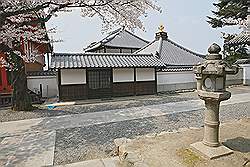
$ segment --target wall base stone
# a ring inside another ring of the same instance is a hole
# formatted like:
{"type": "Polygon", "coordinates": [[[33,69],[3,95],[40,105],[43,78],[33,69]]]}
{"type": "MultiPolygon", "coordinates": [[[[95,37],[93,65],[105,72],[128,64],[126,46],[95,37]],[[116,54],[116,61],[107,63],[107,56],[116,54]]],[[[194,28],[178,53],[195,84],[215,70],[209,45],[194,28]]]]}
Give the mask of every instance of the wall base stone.
{"type": "Polygon", "coordinates": [[[245,79],[243,83],[244,86],[250,86],[250,79],[245,79]]]}

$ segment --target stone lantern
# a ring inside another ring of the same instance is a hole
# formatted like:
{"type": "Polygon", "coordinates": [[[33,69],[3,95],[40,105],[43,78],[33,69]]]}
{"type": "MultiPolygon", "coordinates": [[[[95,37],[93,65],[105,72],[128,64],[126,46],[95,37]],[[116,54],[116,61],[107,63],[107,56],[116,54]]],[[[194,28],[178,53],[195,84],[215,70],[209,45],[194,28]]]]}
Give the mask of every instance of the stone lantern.
{"type": "Polygon", "coordinates": [[[191,144],[191,147],[202,154],[211,159],[224,155],[232,153],[232,151],[226,147],[220,144],[219,139],[219,110],[220,102],[228,99],[231,97],[231,93],[227,91],[225,87],[226,77],[227,74],[237,74],[238,70],[238,66],[229,66],[226,62],[222,60],[222,55],[218,54],[221,50],[220,46],[214,43],[209,47],[205,62],[201,64],[194,66],[194,72],[196,76],[197,82],[197,91],[200,98],[205,101],[205,105],[206,109],[205,111],[204,128],[204,137],[202,142],[191,144]]]}

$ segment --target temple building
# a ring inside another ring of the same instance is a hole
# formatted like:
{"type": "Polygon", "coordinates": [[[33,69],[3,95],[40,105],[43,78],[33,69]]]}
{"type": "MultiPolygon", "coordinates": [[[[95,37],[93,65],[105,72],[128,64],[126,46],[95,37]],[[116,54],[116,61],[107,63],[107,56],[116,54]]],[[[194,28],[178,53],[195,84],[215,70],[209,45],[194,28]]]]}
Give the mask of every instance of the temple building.
{"type": "Polygon", "coordinates": [[[92,43],[83,50],[86,52],[105,53],[132,53],[138,50],[144,46],[149,43],[149,42],[139,37],[128,31],[123,27],[124,28],[120,28],[110,33],[109,34],[109,35],[100,41],[98,42],[94,42],[92,43]]]}
{"type": "Polygon", "coordinates": [[[52,58],[51,68],[57,69],[59,96],[59,100],[85,99],[92,98],[102,98],[122,96],[137,95],[155,94],[157,91],[156,72],[156,68],[164,66],[164,64],[152,54],[110,53],[83,53],[75,54],[55,53],[52,58]]]}
{"type": "Polygon", "coordinates": [[[164,67],[158,68],[157,73],[157,88],[158,92],[172,91],[186,89],[192,89],[196,88],[196,80],[192,70],[194,65],[203,62],[205,56],[201,54],[196,53],[184,47],[169,39],[167,32],[164,31],[164,27],[161,25],[159,28],[160,31],[155,34],[155,39],[151,42],[136,52],[136,54],[154,54],[163,64],[164,62],[164,67]]]}
{"type": "Polygon", "coordinates": [[[239,34],[237,35],[233,38],[225,43],[226,46],[231,46],[242,45],[246,45],[250,46],[250,32],[249,30],[245,30],[243,31],[239,34]]]}
{"type": "Polygon", "coordinates": [[[154,40],[136,52],[134,53],[139,54],[153,54],[162,61],[165,65],[164,69],[171,70],[171,69],[175,71],[178,70],[190,69],[191,68],[196,64],[204,61],[204,55],[196,53],[176,43],[168,38],[168,34],[164,31],[164,27],[160,25],[160,31],[156,33],[155,38],[154,40]]]}
{"type": "MultiPolygon", "coordinates": [[[[101,41],[93,44],[85,49],[85,53],[55,53],[52,55],[51,68],[57,70],[57,78],[59,99],[63,101],[81,99],[114,97],[123,96],[146,95],[179,90],[188,90],[196,88],[196,80],[192,69],[194,65],[203,62],[205,55],[196,53],[178,44],[170,39],[165,31],[163,26],[161,26],[155,36],[155,38],[152,42],[148,42],[136,36],[124,29],[120,29],[112,33],[101,41]]],[[[242,84],[242,71],[236,75],[227,79],[227,85],[238,84],[242,84]]]]}
{"type": "MultiPolygon", "coordinates": [[[[169,71],[173,72],[184,72],[184,74],[181,74],[179,78],[177,73],[177,78],[182,79],[188,76],[193,80],[194,80],[194,76],[192,72],[192,66],[197,63],[203,61],[203,55],[195,53],[179,45],[168,39],[167,33],[163,31],[163,26],[160,32],[156,33],[155,41],[148,42],[136,36],[123,28],[115,31],[102,40],[89,46],[85,49],[85,53],[74,54],[66,53],[55,53],[52,58],[51,68],[58,69],[58,79],[59,99],[62,100],[78,99],[97,98],[136,95],[154,94],[158,92],[169,91],[170,86],[164,79],[164,77],[168,79],[172,78],[171,74],[161,74],[161,72],[169,71]]],[[[195,81],[192,80],[191,87],[195,87],[195,81]]],[[[188,84],[186,88],[190,88],[190,82],[188,84]]]]}

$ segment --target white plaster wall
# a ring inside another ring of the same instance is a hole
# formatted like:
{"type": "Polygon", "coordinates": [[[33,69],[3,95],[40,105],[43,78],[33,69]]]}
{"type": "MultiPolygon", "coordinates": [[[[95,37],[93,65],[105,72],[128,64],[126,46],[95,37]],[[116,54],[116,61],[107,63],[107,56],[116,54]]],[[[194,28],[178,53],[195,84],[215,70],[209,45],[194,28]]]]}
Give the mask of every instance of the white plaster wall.
{"type": "MultiPolygon", "coordinates": [[[[187,71],[183,72],[157,72],[157,87],[158,87],[157,91],[159,92],[170,91],[186,89],[192,89],[196,88],[196,82],[197,82],[194,74],[193,71],[187,71]]],[[[227,75],[226,85],[229,86],[229,85],[233,85],[242,84],[243,73],[242,69],[239,69],[239,72],[235,75],[227,75]]],[[[250,76],[250,71],[248,75],[250,76]]]]}
{"type": "Polygon", "coordinates": [[[243,77],[247,79],[250,79],[250,64],[248,64],[244,66],[244,72],[243,77]]]}
{"type": "Polygon", "coordinates": [[[242,68],[242,72],[243,82],[244,85],[250,85],[250,64],[244,64],[239,66],[243,67],[242,68]]]}
{"type": "Polygon", "coordinates": [[[136,81],[150,81],[155,80],[155,69],[153,68],[136,68],[136,81]]]}
{"type": "Polygon", "coordinates": [[[244,69],[240,68],[238,73],[235,75],[227,75],[226,78],[226,84],[227,86],[232,85],[236,85],[244,83],[243,82],[243,70],[244,69]]]}
{"type": "Polygon", "coordinates": [[[159,85],[172,84],[185,83],[196,82],[195,76],[193,72],[191,71],[188,71],[184,72],[157,72],[157,84],[159,85]]]}
{"type": "Polygon", "coordinates": [[[134,80],[134,69],[132,68],[114,68],[113,71],[113,82],[133,82],[134,80]]]}
{"type": "Polygon", "coordinates": [[[29,76],[27,77],[27,81],[28,89],[29,89],[36,93],[40,92],[40,83],[42,86],[42,97],[56,97],[58,94],[58,87],[57,80],[56,76],[29,76]]]}
{"type": "Polygon", "coordinates": [[[241,67],[236,75],[226,75],[226,79],[229,80],[242,79],[243,77],[243,71],[241,67]]]}
{"type": "Polygon", "coordinates": [[[61,72],[61,83],[62,85],[73,84],[86,84],[86,69],[62,69],[61,72]]]}

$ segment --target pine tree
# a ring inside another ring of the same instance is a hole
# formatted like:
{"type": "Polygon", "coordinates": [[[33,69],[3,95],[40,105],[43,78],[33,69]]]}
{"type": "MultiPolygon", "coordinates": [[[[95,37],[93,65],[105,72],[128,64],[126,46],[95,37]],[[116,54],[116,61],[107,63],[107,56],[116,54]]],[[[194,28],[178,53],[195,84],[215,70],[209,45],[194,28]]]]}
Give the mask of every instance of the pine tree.
{"type": "MultiPolygon", "coordinates": [[[[249,0],[219,0],[218,3],[213,3],[213,4],[216,8],[216,10],[212,11],[213,15],[214,16],[207,16],[208,20],[207,21],[211,26],[213,28],[222,28],[226,26],[234,26],[247,27],[247,20],[249,0]]],[[[237,59],[248,58],[249,58],[249,54],[247,50],[247,43],[245,44],[230,45],[226,45],[227,42],[237,36],[237,34],[229,34],[223,33],[224,45],[223,49],[224,47],[223,53],[226,61],[227,61],[231,64],[235,62],[237,59]]]]}
{"type": "Polygon", "coordinates": [[[247,0],[219,0],[219,2],[217,3],[213,3],[213,4],[216,8],[216,10],[212,12],[214,16],[213,17],[209,16],[206,17],[208,17],[208,21],[207,21],[213,28],[217,28],[221,27],[228,26],[243,24],[243,23],[247,18],[248,3],[247,0]]]}

